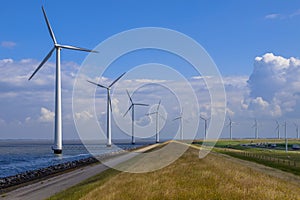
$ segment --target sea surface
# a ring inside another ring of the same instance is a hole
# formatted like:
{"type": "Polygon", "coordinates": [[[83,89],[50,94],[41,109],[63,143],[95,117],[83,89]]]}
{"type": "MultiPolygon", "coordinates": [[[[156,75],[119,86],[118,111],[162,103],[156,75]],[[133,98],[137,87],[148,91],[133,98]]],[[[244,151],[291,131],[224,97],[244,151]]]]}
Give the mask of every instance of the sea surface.
{"type": "MultiPolygon", "coordinates": [[[[0,178],[15,175],[26,171],[33,170],[71,161],[77,160],[89,157],[91,156],[91,154],[80,141],[70,141],[64,142],[62,155],[55,155],[51,149],[51,146],[54,144],[49,140],[0,140],[0,178]]],[[[95,155],[100,155],[113,152],[136,147],[142,146],[151,143],[149,142],[144,142],[138,143],[134,145],[120,142],[119,144],[108,147],[104,144],[90,144],[89,149],[93,151],[92,154],[95,155]]]]}

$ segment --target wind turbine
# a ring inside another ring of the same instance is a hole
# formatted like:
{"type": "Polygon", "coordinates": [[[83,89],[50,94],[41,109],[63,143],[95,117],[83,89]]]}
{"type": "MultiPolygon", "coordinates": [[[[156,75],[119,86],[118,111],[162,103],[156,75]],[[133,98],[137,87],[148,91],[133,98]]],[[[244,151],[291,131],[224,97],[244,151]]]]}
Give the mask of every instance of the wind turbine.
{"type": "Polygon", "coordinates": [[[155,114],[156,116],[156,143],[159,143],[159,139],[160,141],[159,136],[159,119],[160,115],[162,117],[159,112],[160,104],[161,104],[161,100],[160,100],[157,107],[156,111],[151,113],[145,114],[149,116],[155,114]]]}
{"type": "Polygon", "coordinates": [[[298,124],[294,123],[294,124],[296,128],[297,139],[299,139],[299,128],[298,124]]]}
{"type": "Polygon", "coordinates": [[[107,146],[110,147],[112,143],[111,128],[111,115],[112,109],[111,102],[110,91],[112,86],[120,79],[124,76],[126,72],[125,72],[116,79],[108,86],[106,86],[87,80],[88,82],[97,86],[103,88],[107,90],[107,146]]]}
{"type": "Polygon", "coordinates": [[[255,128],[255,138],[258,139],[258,124],[257,119],[255,119],[254,124],[252,127],[253,128],[255,128]]]}
{"type": "Polygon", "coordinates": [[[183,112],[181,112],[180,116],[175,118],[174,120],[173,118],[173,121],[178,120],[180,120],[180,137],[182,141],[183,139],[183,112]]]}
{"type": "Polygon", "coordinates": [[[232,140],[232,127],[235,122],[232,121],[230,117],[228,117],[229,119],[229,124],[226,126],[229,126],[230,132],[230,140],[232,140]]]}
{"type": "Polygon", "coordinates": [[[35,71],[33,73],[29,78],[28,80],[31,80],[32,78],[40,69],[47,61],[51,56],[55,49],[56,51],[56,80],[55,101],[55,128],[54,133],[55,131],[54,140],[54,145],[52,148],[55,154],[61,154],[62,152],[62,117],[61,90],[61,72],[60,57],[60,53],[61,49],[67,49],[83,51],[90,52],[97,52],[87,49],[68,45],[64,45],[58,44],[54,35],[54,34],[47,17],[44,9],[42,6],[42,9],[47,26],[51,37],[54,44],[54,46],[42,61],[35,71]]]}
{"type": "Polygon", "coordinates": [[[126,91],[128,96],[131,103],[131,104],[127,111],[125,112],[124,116],[125,118],[125,116],[130,110],[131,108],[132,112],[132,144],[135,144],[135,140],[134,129],[134,107],[137,106],[149,106],[148,104],[136,103],[133,102],[132,98],[129,93],[127,89],[126,91]]]}
{"type": "Polygon", "coordinates": [[[286,120],[284,124],[283,124],[285,132],[285,151],[288,152],[288,145],[287,132],[287,123],[286,120]]]}
{"type": "Polygon", "coordinates": [[[280,138],[280,125],[278,121],[276,119],[276,123],[277,125],[275,130],[277,130],[277,134],[279,140],[280,138]]]}
{"type": "Polygon", "coordinates": [[[204,122],[204,139],[208,138],[207,137],[207,129],[208,125],[207,127],[207,121],[211,118],[205,118],[201,116],[200,117],[204,122]]]}

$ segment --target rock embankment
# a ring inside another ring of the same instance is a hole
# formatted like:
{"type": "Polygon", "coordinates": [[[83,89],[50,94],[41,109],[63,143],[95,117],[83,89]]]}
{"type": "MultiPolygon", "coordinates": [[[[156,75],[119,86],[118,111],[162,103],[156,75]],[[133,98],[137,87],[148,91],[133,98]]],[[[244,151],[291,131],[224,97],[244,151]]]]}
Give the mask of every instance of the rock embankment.
{"type": "Polygon", "coordinates": [[[78,160],[55,165],[44,168],[38,169],[36,170],[28,171],[15,175],[3,178],[0,178],[0,192],[1,192],[6,188],[8,188],[12,186],[16,186],[20,184],[35,180],[44,178],[48,176],[68,170],[88,165],[94,163],[98,162],[97,158],[92,157],[87,158],[78,160]]]}

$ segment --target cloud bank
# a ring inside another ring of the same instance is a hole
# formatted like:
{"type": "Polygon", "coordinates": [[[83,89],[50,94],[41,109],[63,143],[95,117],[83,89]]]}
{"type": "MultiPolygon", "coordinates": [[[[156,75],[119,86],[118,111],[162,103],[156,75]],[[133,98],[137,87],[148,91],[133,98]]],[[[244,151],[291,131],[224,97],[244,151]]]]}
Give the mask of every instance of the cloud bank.
{"type": "MultiPolygon", "coordinates": [[[[229,76],[223,77],[224,84],[227,96],[227,114],[235,121],[242,121],[235,128],[247,127],[250,132],[254,117],[261,121],[288,120],[295,122],[299,119],[300,107],[300,59],[293,57],[287,58],[269,53],[254,58],[253,73],[249,76],[229,76]]],[[[8,58],[0,60],[0,110],[0,127],[6,134],[2,134],[2,138],[24,138],[24,132],[46,132],[44,136],[49,138],[53,137],[54,99],[54,63],[48,62],[30,82],[28,78],[39,62],[32,59],[25,59],[17,61],[8,58]]],[[[185,88],[181,82],[169,80],[159,80],[143,79],[133,80],[125,78],[115,85],[112,96],[113,114],[122,116],[128,107],[128,99],[125,88],[132,92],[136,85],[142,83],[146,85],[137,91],[133,97],[136,101],[154,105],[161,99],[163,108],[168,119],[165,132],[174,132],[179,124],[171,123],[172,119],[179,115],[181,111],[171,92],[159,86],[160,83],[167,83],[184,92],[185,88]]],[[[72,91],[76,74],[80,66],[72,62],[62,62],[62,85],[64,132],[66,138],[72,138],[77,136],[73,121],[72,104],[72,91]]],[[[103,130],[105,130],[106,108],[106,92],[100,88],[90,87],[90,91],[95,93],[95,110],[82,110],[82,112],[74,113],[75,118],[88,121],[96,116],[103,130]]],[[[208,89],[202,76],[188,78],[188,79],[198,99],[199,109],[198,113],[209,118],[210,112],[210,97],[208,89]]],[[[147,108],[137,108],[136,123],[143,127],[152,121],[144,114],[150,111],[151,106],[147,108]]],[[[112,82],[111,78],[103,77],[99,80],[95,78],[85,77],[86,78],[107,85],[112,82]]],[[[188,111],[189,120],[197,117],[196,112],[188,111]]],[[[130,116],[125,116],[125,123],[130,124],[130,116]]],[[[268,132],[275,131],[271,124],[268,132]]],[[[88,101],[91,99],[83,98],[80,101],[88,101]]],[[[199,131],[203,126],[200,120],[199,131]]],[[[227,130],[224,126],[224,134],[227,134],[227,130]]],[[[33,133],[27,137],[36,137],[33,133]]],[[[204,77],[209,80],[214,77],[204,77]]],[[[244,137],[242,131],[239,136],[244,137]]]]}

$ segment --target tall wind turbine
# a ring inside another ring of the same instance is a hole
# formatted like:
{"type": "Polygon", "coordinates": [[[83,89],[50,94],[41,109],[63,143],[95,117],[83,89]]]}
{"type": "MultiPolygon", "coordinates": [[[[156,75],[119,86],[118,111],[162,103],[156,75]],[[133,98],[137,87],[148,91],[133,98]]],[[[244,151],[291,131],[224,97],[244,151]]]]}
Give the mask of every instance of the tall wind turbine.
{"type": "Polygon", "coordinates": [[[278,121],[276,119],[276,125],[277,125],[275,130],[277,130],[277,136],[279,140],[280,138],[280,125],[278,121]]]}
{"type": "Polygon", "coordinates": [[[111,128],[111,114],[112,110],[111,103],[110,91],[112,86],[120,79],[124,76],[125,73],[124,73],[121,75],[108,86],[106,86],[87,80],[88,82],[97,86],[103,88],[107,90],[107,146],[110,147],[112,143],[111,128]]]}
{"type": "Polygon", "coordinates": [[[149,106],[148,104],[138,103],[134,103],[131,96],[130,95],[127,89],[126,91],[128,96],[131,103],[131,104],[127,111],[125,112],[124,116],[125,118],[125,116],[130,110],[131,108],[132,112],[132,120],[131,118],[132,122],[132,144],[135,144],[135,140],[134,129],[134,107],[137,106],[149,106]]]}
{"type": "Polygon", "coordinates": [[[232,127],[235,122],[232,121],[230,117],[228,117],[229,121],[228,125],[226,126],[229,126],[230,134],[230,140],[232,140],[232,127]]]}
{"type": "Polygon", "coordinates": [[[255,128],[255,138],[258,139],[258,124],[257,119],[255,119],[254,124],[252,127],[253,128],[255,128]]]}
{"type": "Polygon", "coordinates": [[[183,140],[183,112],[181,112],[180,116],[175,118],[174,120],[173,118],[173,121],[178,120],[180,120],[180,139],[183,140]]]}
{"type": "Polygon", "coordinates": [[[204,139],[208,138],[207,137],[207,129],[208,125],[207,127],[208,124],[207,123],[210,118],[207,118],[200,116],[200,120],[201,118],[204,122],[204,139]]]}
{"type": "Polygon", "coordinates": [[[298,124],[294,123],[296,129],[296,133],[297,137],[296,135],[297,139],[299,139],[299,128],[298,124]]]}
{"type": "Polygon", "coordinates": [[[160,138],[159,135],[159,119],[160,115],[162,117],[159,112],[160,104],[161,104],[161,100],[160,100],[157,107],[156,111],[151,113],[145,114],[149,116],[155,114],[156,116],[156,143],[159,143],[160,138]]]}
{"type": "Polygon", "coordinates": [[[61,154],[62,152],[62,120],[61,89],[61,72],[60,57],[60,53],[61,49],[67,49],[83,51],[90,52],[96,52],[91,50],[83,48],[68,45],[64,45],[58,44],[54,35],[54,34],[47,17],[44,9],[42,6],[42,9],[47,26],[51,37],[54,44],[54,46],[40,64],[30,77],[29,80],[33,79],[32,78],[40,69],[47,61],[51,56],[55,49],[56,51],[56,80],[55,101],[55,128],[54,133],[55,131],[54,140],[54,145],[52,148],[55,154],[61,154]]]}

